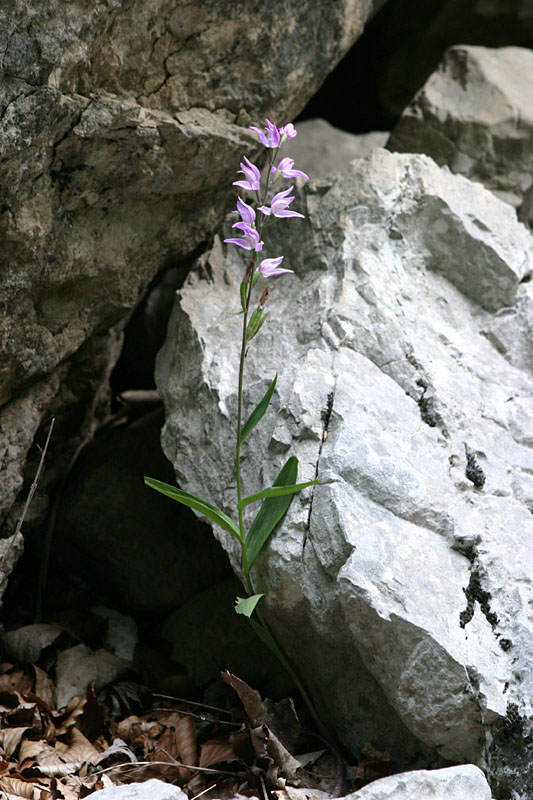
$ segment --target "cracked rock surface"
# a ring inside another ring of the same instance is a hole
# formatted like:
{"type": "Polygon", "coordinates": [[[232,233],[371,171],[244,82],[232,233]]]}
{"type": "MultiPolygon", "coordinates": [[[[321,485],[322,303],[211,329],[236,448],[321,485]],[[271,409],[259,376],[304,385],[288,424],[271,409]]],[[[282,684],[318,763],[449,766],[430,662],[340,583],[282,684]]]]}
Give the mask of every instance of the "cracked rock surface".
{"type": "MultiPolygon", "coordinates": [[[[123,321],[158,271],[187,257],[209,237],[231,202],[229,188],[244,150],[253,156],[259,145],[247,126],[269,114],[277,121],[293,119],[361,31],[372,6],[371,0],[344,0],[327,9],[311,0],[294,0],[281,4],[249,3],[245,7],[230,0],[153,0],[134,4],[121,0],[82,2],[6,0],[0,10],[0,466],[8,479],[0,485],[0,523],[22,485],[22,467],[35,432],[79,350],[123,321]]],[[[68,396],[57,399],[54,414],[69,406],[68,396]]],[[[103,376],[99,365],[93,365],[95,387],[103,376]]]]}
{"type": "Polygon", "coordinates": [[[527,189],[531,186],[533,167],[533,50],[517,47],[491,48],[461,45],[448,48],[440,64],[404,111],[387,144],[388,149],[399,152],[424,153],[429,155],[439,164],[482,183],[515,206],[519,206],[527,189]]]}
{"type": "MultiPolygon", "coordinates": [[[[435,764],[435,757],[481,763],[487,756],[490,728],[514,702],[522,715],[531,713],[533,645],[531,631],[533,504],[532,375],[527,363],[502,350],[487,333],[503,313],[513,313],[533,266],[533,240],[510,207],[480,185],[448,172],[426,156],[395,154],[377,148],[369,157],[351,162],[342,177],[309,183],[294,203],[308,218],[269,228],[265,254],[282,254],[296,274],[275,280],[268,321],[248,352],[244,398],[249,411],[260,400],[276,370],[279,376],[271,408],[245,445],[242,471],[246,494],[270,485],[290,453],[299,456],[301,481],[319,476],[321,484],[296,496],[283,525],[257,563],[254,579],[269,620],[309,685],[323,717],[355,753],[366,739],[387,750],[402,764],[435,764]]],[[[234,444],[240,318],[235,315],[245,258],[217,241],[179,291],[155,375],[167,409],[162,444],[181,488],[203,496],[235,515],[234,444]]],[[[238,573],[238,557],[231,535],[216,531],[238,573]]]]}

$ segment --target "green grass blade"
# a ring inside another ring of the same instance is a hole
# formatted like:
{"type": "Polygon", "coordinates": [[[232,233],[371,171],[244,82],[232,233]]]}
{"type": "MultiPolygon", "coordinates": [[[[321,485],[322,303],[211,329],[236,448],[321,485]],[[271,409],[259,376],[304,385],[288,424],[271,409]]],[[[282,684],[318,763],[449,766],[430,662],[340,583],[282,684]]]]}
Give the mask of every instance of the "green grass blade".
{"type": "Polygon", "coordinates": [[[240,507],[243,508],[249,504],[262,499],[296,493],[309,486],[319,484],[321,481],[315,480],[305,482],[288,486],[272,487],[263,490],[247,497],[241,499],[240,507]]]}
{"type": "Polygon", "coordinates": [[[231,518],[215,506],[207,501],[194,495],[181,490],[176,487],[170,485],[152,478],[145,477],[144,481],[146,485],[186,506],[198,511],[202,514],[207,517],[240,540],[240,536],[238,527],[231,518]]]}
{"type": "Polygon", "coordinates": [[[262,399],[248,418],[242,427],[241,432],[241,444],[253,429],[263,417],[271,400],[277,380],[277,372],[269,387],[262,399]]]}
{"type": "MultiPolygon", "coordinates": [[[[270,497],[264,500],[257,514],[250,527],[246,540],[246,548],[248,569],[250,569],[276,526],[282,519],[287,511],[293,496],[292,493],[279,496],[270,497]]],[[[294,486],[297,477],[298,461],[296,457],[292,456],[287,461],[274,482],[273,487],[286,486],[294,486]]]]}

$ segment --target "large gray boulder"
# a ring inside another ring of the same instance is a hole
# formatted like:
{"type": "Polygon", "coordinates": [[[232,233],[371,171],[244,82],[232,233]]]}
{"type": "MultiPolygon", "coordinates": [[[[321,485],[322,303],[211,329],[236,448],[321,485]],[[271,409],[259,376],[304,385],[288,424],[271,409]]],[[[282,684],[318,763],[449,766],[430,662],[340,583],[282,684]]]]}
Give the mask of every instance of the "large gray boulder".
{"type": "Polygon", "coordinates": [[[399,152],[424,153],[430,156],[439,164],[482,183],[516,206],[520,205],[525,192],[532,183],[533,164],[533,50],[516,47],[491,48],[461,45],[449,48],[438,68],[429,78],[404,111],[387,144],[390,150],[399,152]]]}
{"type": "MultiPolygon", "coordinates": [[[[422,753],[427,765],[437,753],[448,759],[483,763],[493,724],[516,706],[519,715],[531,714],[533,641],[529,611],[532,590],[533,470],[531,394],[533,381],[526,364],[498,348],[485,333],[503,313],[514,308],[533,268],[533,240],[510,207],[481,186],[437,166],[429,157],[375,150],[369,158],[353,161],[341,177],[312,184],[298,198],[308,221],[279,222],[268,242],[268,255],[283,253],[296,274],[275,280],[269,320],[246,357],[245,399],[248,410],[259,400],[276,370],[280,373],[271,409],[246,446],[242,467],[246,493],[270,484],[289,453],[299,456],[301,480],[319,477],[322,484],[295,497],[285,521],[254,569],[255,589],[268,593],[263,606],[275,631],[302,672],[324,718],[354,752],[369,738],[405,764],[422,753]]],[[[155,374],[168,414],[161,441],[181,486],[236,514],[233,459],[239,338],[238,289],[246,260],[217,241],[179,293],[155,374]]],[[[216,530],[238,573],[235,540],[216,530]]]]}
{"type": "MultiPolygon", "coordinates": [[[[251,152],[258,143],[246,126],[270,114],[277,122],[294,117],[359,34],[372,7],[371,0],[337,3],[325,17],[318,3],[291,0],[282,7],[256,2],[244,6],[225,0],[209,3],[168,0],[131,4],[116,0],[33,3],[7,0],[0,9],[0,241],[0,455],[9,480],[0,483],[0,523],[22,485],[22,467],[37,427],[52,405],[79,349],[124,320],[158,270],[191,254],[210,235],[231,202],[228,188],[243,150],[251,152]]],[[[62,396],[53,412],[69,409],[68,396],[62,396]]],[[[95,366],[94,386],[102,375],[95,366]]]]}

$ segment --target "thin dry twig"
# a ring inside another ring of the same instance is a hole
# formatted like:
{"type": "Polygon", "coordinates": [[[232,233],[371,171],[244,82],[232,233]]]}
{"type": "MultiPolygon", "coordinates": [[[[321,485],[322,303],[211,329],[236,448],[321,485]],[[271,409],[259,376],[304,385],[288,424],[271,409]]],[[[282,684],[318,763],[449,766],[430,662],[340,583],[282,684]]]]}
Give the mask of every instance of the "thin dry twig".
{"type": "Polygon", "coordinates": [[[153,696],[165,699],[174,700],[172,701],[182,702],[186,704],[206,708],[224,713],[224,714],[231,715],[231,711],[210,705],[200,702],[196,702],[191,700],[169,695],[168,694],[156,693],[154,691],[153,696]]]}
{"type": "MultiPolygon", "coordinates": [[[[198,719],[204,722],[210,722],[238,728],[241,727],[241,723],[222,720],[212,716],[208,716],[180,709],[177,711],[181,715],[187,716],[198,719]]],[[[156,707],[151,710],[161,712],[174,712],[178,710],[174,708],[156,707]]],[[[204,704],[195,703],[195,705],[202,705],[204,704]]]]}
{"type": "Polygon", "coordinates": [[[26,515],[36,490],[43,466],[55,421],[55,416],[51,421],[50,426],[43,450],[42,450],[38,468],[29,492],[21,515],[18,522],[10,543],[0,562],[0,568],[3,567],[17,537],[20,532],[26,515]]]}
{"type": "Polygon", "coordinates": [[[203,767],[194,766],[180,762],[169,756],[172,760],[171,762],[167,761],[139,761],[135,763],[127,762],[110,766],[94,773],[98,775],[112,771],[116,769],[128,768],[132,771],[141,767],[160,766],[168,767],[171,766],[179,766],[191,770],[214,774],[223,775],[235,776],[235,773],[227,770],[221,770],[203,767]]]}
{"type": "Polygon", "coordinates": [[[195,795],[191,800],[197,800],[203,795],[215,788],[216,788],[217,784],[216,783],[208,787],[201,792],[195,795]]]}

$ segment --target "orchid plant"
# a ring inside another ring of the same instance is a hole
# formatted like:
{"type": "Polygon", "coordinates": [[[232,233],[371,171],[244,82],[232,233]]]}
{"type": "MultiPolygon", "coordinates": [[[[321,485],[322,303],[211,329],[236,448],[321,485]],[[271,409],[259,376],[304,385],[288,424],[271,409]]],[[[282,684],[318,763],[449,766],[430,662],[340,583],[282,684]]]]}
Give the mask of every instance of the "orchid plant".
{"type": "Polygon", "coordinates": [[[272,486],[244,497],[241,473],[241,447],[265,414],[275,390],[277,373],[261,400],[244,422],[243,393],[245,359],[250,344],[260,331],[270,313],[264,310],[272,288],[265,280],[292,273],[293,269],[282,268],[283,256],[263,258],[263,232],[275,219],[304,218],[303,214],[291,209],[293,186],[277,191],[280,181],[300,177],[308,181],[308,175],[294,167],[294,160],[286,156],[277,161],[280,148],[298,134],[291,122],[279,128],[266,118],[266,128],[251,127],[267,151],[267,166],[263,178],[258,167],[244,155],[238,173],[242,178],[232,183],[253,197],[247,202],[238,196],[234,213],[240,218],[232,226],[239,234],[223,241],[250,253],[240,287],[240,312],[242,319],[242,334],[238,377],[235,466],[238,519],[234,520],[223,511],[204,499],[154,479],[145,477],[145,483],[165,495],[201,513],[238,539],[241,550],[241,566],[247,597],[236,599],[235,611],[248,617],[257,634],[282,662],[291,675],[316,721],[320,724],[308,695],[257,606],[264,593],[255,593],[251,571],[264,546],[285,515],[294,494],[319,482],[315,480],[297,483],[298,461],[294,455],[288,459],[272,486]],[[243,511],[247,505],[263,501],[248,530],[245,530],[243,511]]]}

